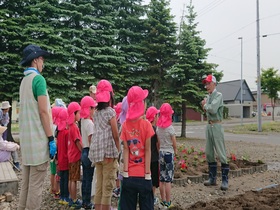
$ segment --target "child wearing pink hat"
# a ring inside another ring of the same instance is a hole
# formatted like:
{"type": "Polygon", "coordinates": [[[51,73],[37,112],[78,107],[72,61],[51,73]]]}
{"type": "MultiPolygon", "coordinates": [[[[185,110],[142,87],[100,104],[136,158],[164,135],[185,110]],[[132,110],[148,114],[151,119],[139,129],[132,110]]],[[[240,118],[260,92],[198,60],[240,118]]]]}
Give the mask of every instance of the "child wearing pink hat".
{"type": "MultiPolygon", "coordinates": [[[[120,147],[120,152],[118,161],[119,165],[118,170],[118,174],[116,182],[116,187],[113,191],[113,196],[118,198],[120,197],[121,189],[121,184],[120,182],[123,178],[123,142],[121,142],[120,147]]],[[[119,126],[119,134],[121,134],[121,131],[122,125],[124,122],[126,118],[126,114],[128,109],[127,96],[125,96],[122,101],[121,104],[121,110],[119,116],[118,121],[120,125],[119,126]]],[[[118,206],[120,206],[120,198],[118,201],[118,206]]],[[[120,209],[120,207],[117,208],[120,209]]]]}
{"type": "Polygon", "coordinates": [[[160,108],[160,115],[157,124],[157,131],[156,131],[159,142],[160,147],[159,152],[160,176],[160,191],[161,197],[160,208],[164,207],[171,208],[171,183],[173,179],[174,173],[174,156],[177,152],[176,141],[176,135],[174,127],[172,125],[172,115],[174,112],[171,107],[169,103],[164,103],[160,108]]]}
{"type": "MultiPolygon", "coordinates": [[[[55,156],[50,162],[50,172],[51,190],[50,188],[51,194],[54,194],[54,199],[59,199],[60,195],[60,191],[59,186],[60,186],[58,172],[57,161],[57,157],[55,154],[55,156]]],[[[62,107],[55,106],[51,108],[52,113],[53,129],[54,133],[54,137],[56,137],[57,131],[58,116],[60,111],[61,111],[62,107]]],[[[56,140],[57,142],[57,139],[56,140]]]]}
{"type": "Polygon", "coordinates": [[[95,209],[109,209],[111,205],[111,201],[113,188],[115,184],[116,177],[118,164],[117,162],[119,151],[119,140],[116,116],[116,111],[112,108],[114,104],[113,91],[112,86],[110,82],[106,80],[102,80],[97,83],[96,98],[97,106],[93,118],[94,124],[92,137],[90,147],[89,154],[89,158],[91,162],[95,165],[96,181],[95,195],[94,198],[95,209]]]}
{"type": "Polygon", "coordinates": [[[142,118],[145,111],[145,99],[148,95],[148,90],[144,90],[138,86],[134,86],[129,89],[127,96],[128,110],[125,121],[122,126],[121,136],[124,146],[123,154],[124,164],[124,168],[122,186],[120,200],[120,209],[127,210],[136,209],[138,197],[140,210],[154,210],[154,199],[152,187],[150,164],[151,158],[151,138],[154,134],[154,131],[150,122],[142,118]]]}
{"type": "Polygon", "coordinates": [[[94,167],[92,167],[92,163],[89,159],[88,157],[89,151],[89,147],[91,143],[91,140],[93,132],[93,127],[94,125],[92,119],[96,105],[97,105],[93,98],[89,96],[84,96],[86,97],[83,97],[80,104],[81,104],[81,114],[80,112],[81,120],[81,131],[83,146],[82,155],[81,157],[83,173],[82,188],[82,196],[83,208],[88,209],[92,209],[94,205],[91,202],[91,192],[93,176],[94,171],[94,167]]]}
{"type": "Polygon", "coordinates": [[[156,107],[152,106],[148,108],[146,112],[146,118],[152,125],[155,133],[151,138],[151,172],[153,188],[154,200],[154,204],[155,206],[158,201],[158,198],[155,197],[155,191],[159,186],[159,146],[158,139],[156,133],[156,126],[158,119],[159,110],[156,107]]]}
{"type": "Polygon", "coordinates": [[[79,104],[76,102],[71,102],[68,106],[67,110],[68,112],[68,124],[69,128],[68,143],[68,150],[69,172],[69,189],[71,200],[70,198],[69,206],[76,208],[81,208],[82,204],[82,202],[78,199],[77,198],[77,181],[80,181],[80,165],[81,153],[83,146],[81,141],[82,141],[81,135],[78,127],[76,123],[81,120],[80,119],[80,112],[81,108],[79,104]]]}
{"type": "Polygon", "coordinates": [[[60,173],[60,198],[59,203],[61,204],[68,205],[70,200],[69,199],[69,191],[68,187],[69,175],[69,168],[68,163],[69,165],[68,156],[68,127],[67,123],[68,117],[68,113],[66,108],[61,108],[56,118],[57,128],[57,140],[58,160],[58,166],[60,173]]]}

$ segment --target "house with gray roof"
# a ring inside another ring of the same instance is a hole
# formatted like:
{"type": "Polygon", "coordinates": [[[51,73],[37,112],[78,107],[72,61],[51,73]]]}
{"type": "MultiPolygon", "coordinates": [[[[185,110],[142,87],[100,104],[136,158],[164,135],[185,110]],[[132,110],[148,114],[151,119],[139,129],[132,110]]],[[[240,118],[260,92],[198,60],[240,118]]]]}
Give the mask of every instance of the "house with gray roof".
{"type": "Polygon", "coordinates": [[[253,110],[253,103],[255,99],[245,79],[242,82],[242,107],[241,104],[241,80],[232,80],[234,81],[230,81],[218,83],[216,88],[218,92],[222,92],[223,96],[224,105],[229,108],[229,116],[234,117],[241,117],[241,106],[243,109],[243,118],[247,118],[251,117],[251,114],[253,110]]]}

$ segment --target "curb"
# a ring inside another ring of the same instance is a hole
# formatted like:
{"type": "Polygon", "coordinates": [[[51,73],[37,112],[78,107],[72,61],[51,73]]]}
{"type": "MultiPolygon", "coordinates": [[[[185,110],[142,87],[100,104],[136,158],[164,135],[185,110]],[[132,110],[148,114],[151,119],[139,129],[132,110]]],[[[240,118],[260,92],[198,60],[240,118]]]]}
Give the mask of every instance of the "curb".
{"type": "MultiPolygon", "coordinates": [[[[249,174],[260,173],[268,170],[268,166],[267,164],[263,164],[258,166],[253,166],[249,168],[241,168],[237,170],[230,170],[229,173],[229,177],[232,178],[239,177],[243,175],[249,174]]],[[[208,174],[201,174],[203,175],[193,176],[188,176],[184,178],[177,179],[173,179],[173,184],[175,184],[179,186],[184,186],[190,182],[195,184],[202,183],[207,180],[208,180],[208,174]]],[[[217,172],[217,177],[221,177],[221,172],[217,172]]]]}

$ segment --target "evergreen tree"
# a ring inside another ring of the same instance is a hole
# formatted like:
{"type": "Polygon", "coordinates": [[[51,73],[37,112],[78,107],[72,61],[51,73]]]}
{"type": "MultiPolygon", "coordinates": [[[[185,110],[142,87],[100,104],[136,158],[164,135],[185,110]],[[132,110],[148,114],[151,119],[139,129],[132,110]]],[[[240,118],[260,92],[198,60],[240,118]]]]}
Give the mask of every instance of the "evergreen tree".
{"type": "Polygon", "coordinates": [[[176,60],[176,24],[173,19],[174,19],[170,12],[169,1],[165,0],[151,0],[148,9],[147,13],[146,34],[145,40],[142,44],[145,46],[144,53],[146,59],[149,65],[146,71],[144,71],[145,77],[145,82],[149,83],[150,93],[149,95],[152,102],[155,106],[159,106],[162,101],[160,91],[166,88],[166,82],[165,77],[168,70],[172,67],[176,60]]]}
{"type": "MultiPolygon", "coordinates": [[[[172,103],[176,104],[176,111],[182,114],[182,131],[181,136],[184,137],[186,136],[186,111],[187,105],[192,108],[199,110],[200,108],[200,102],[205,95],[205,91],[202,85],[202,80],[203,76],[213,72],[216,65],[207,63],[206,61],[207,55],[210,49],[205,48],[205,42],[199,35],[200,32],[196,30],[197,24],[195,21],[196,13],[194,12],[194,8],[191,3],[187,6],[188,14],[184,17],[188,20],[181,23],[181,30],[179,36],[178,61],[168,72],[167,76],[169,83],[169,88],[164,94],[165,98],[169,99],[172,103]]],[[[220,74],[216,74],[218,81],[221,76],[220,74]]]]}
{"type": "Polygon", "coordinates": [[[144,38],[144,28],[145,18],[144,20],[145,11],[144,6],[141,5],[141,0],[120,0],[117,10],[119,11],[118,17],[116,19],[116,26],[119,30],[117,40],[117,49],[119,49],[124,56],[124,60],[123,64],[118,66],[119,74],[118,83],[118,87],[117,92],[119,92],[122,96],[126,95],[127,91],[131,86],[135,85],[146,86],[142,82],[142,78],[146,76],[142,73],[147,67],[143,54],[143,47],[141,44],[144,38]]]}

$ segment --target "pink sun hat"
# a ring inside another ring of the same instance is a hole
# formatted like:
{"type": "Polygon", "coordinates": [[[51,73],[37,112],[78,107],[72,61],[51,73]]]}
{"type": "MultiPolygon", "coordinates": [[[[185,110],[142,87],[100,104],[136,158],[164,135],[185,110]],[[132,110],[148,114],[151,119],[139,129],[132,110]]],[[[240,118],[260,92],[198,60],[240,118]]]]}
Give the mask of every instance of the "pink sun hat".
{"type": "Polygon", "coordinates": [[[118,102],[120,103],[116,103],[118,104],[114,106],[114,109],[116,113],[116,119],[119,119],[120,114],[122,109],[121,110],[122,106],[122,102],[118,102]]]}
{"type": "Polygon", "coordinates": [[[80,103],[81,104],[81,108],[80,117],[85,119],[89,117],[88,116],[90,115],[90,108],[92,107],[96,107],[97,105],[97,104],[92,97],[88,96],[84,96],[86,97],[83,97],[80,103]]]}
{"type": "Polygon", "coordinates": [[[160,114],[157,124],[158,127],[166,128],[170,126],[172,123],[172,115],[174,112],[172,109],[171,105],[168,103],[163,103],[161,107],[160,108],[160,114]]]}
{"type": "Polygon", "coordinates": [[[57,126],[59,131],[62,130],[64,130],[66,127],[68,118],[68,114],[67,109],[63,108],[62,109],[59,113],[57,117],[58,119],[58,121],[57,126]]]}
{"type": "Polygon", "coordinates": [[[53,124],[57,125],[57,122],[58,118],[57,120],[58,115],[62,109],[64,109],[66,108],[55,106],[51,108],[52,112],[52,116],[53,124]]]}
{"type": "Polygon", "coordinates": [[[134,86],[130,88],[127,95],[128,109],[127,115],[126,118],[128,120],[133,120],[138,118],[144,114],[145,110],[145,105],[144,100],[148,95],[148,90],[144,90],[140,87],[138,86],[134,86]]]}
{"type": "Polygon", "coordinates": [[[157,114],[161,111],[156,108],[157,107],[152,106],[148,108],[146,112],[146,119],[151,122],[153,122],[156,115],[157,114]]]}
{"type": "Polygon", "coordinates": [[[96,101],[97,103],[102,102],[109,102],[111,97],[110,96],[110,92],[114,93],[113,92],[113,89],[111,83],[107,80],[100,80],[98,83],[96,89],[97,87],[96,94],[96,101]]]}
{"type": "Polygon", "coordinates": [[[127,112],[128,108],[127,96],[125,96],[122,101],[121,112],[119,116],[119,120],[120,124],[124,124],[123,123],[126,119],[127,112]]]}
{"type": "Polygon", "coordinates": [[[70,125],[74,123],[75,121],[75,112],[81,110],[81,109],[80,105],[76,102],[71,102],[68,106],[67,110],[68,112],[68,125],[70,125]]]}

